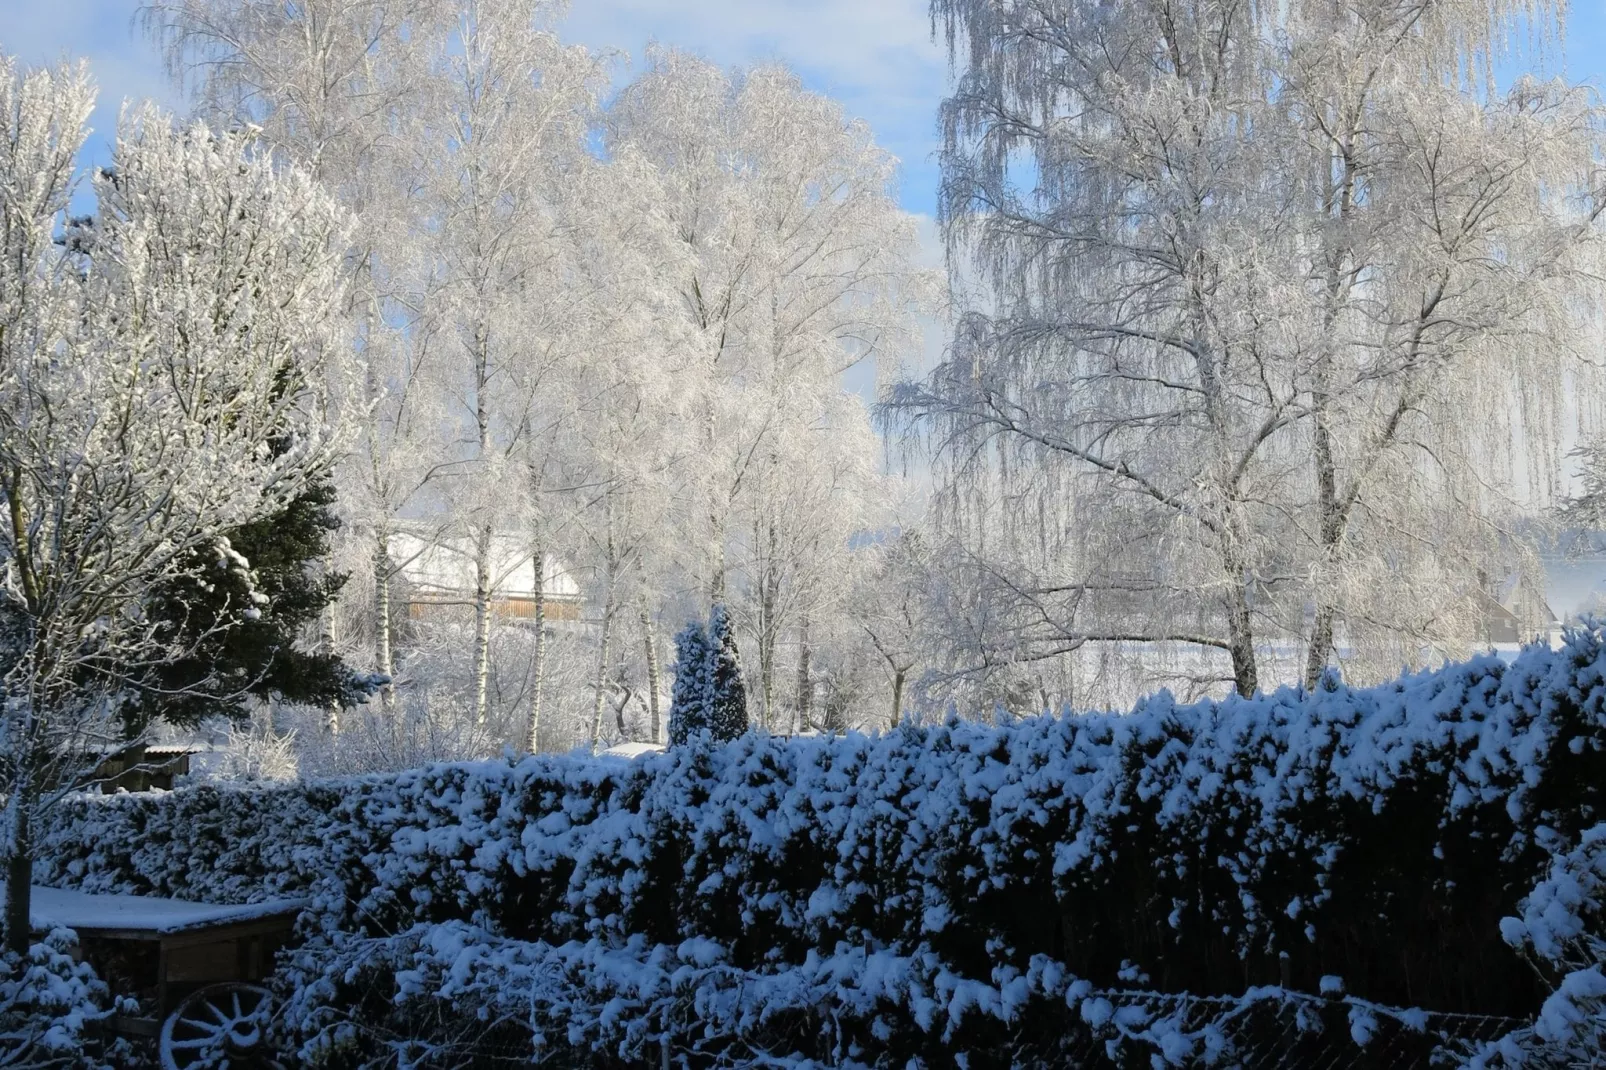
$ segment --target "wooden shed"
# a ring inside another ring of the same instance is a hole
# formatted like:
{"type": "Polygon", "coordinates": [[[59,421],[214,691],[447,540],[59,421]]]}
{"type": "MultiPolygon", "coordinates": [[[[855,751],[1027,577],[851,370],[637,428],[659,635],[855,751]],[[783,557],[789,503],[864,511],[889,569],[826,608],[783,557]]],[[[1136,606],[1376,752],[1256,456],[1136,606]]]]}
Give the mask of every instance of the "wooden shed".
{"type": "Polygon", "coordinates": [[[176,778],[190,773],[190,756],[207,748],[197,744],[156,744],[132,743],[108,749],[96,766],[93,778],[105,793],[121,790],[131,792],[148,791],[153,789],[172,790],[176,778]]]}
{"type": "Polygon", "coordinates": [[[145,896],[98,894],[36,886],[32,889],[31,926],[41,933],[57,927],[71,928],[78,934],[80,951],[115,994],[135,997],[152,1015],[119,1017],[114,1024],[119,1032],[155,1036],[164,1017],[172,1012],[187,995],[221,982],[257,983],[272,970],[276,952],[288,941],[297,918],[309,899],[279,899],[247,905],[221,905],[145,896]]]}

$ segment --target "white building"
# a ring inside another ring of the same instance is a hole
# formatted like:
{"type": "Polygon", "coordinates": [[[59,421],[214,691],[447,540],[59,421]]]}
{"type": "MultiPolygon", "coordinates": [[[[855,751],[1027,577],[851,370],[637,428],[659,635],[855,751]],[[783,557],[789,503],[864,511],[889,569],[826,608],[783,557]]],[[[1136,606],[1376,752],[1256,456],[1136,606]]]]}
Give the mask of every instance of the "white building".
{"type": "MultiPolygon", "coordinates": [[[[402,532],[392,537],[390,553],[407,587],[407,613],[411,619],[426,619],[451,613],[455,607],[473,606],[476,583],[476,540],[467,536],[402,532]]],[[[528,538],[497,534],[491,540],[491,609],[494,615],[515,618],[534,618],[537,574],[533,548],[528,538]]],[[[545,616],[549,620],[579,620],[584,592],[567,565],[548,553],[541,566],[545,616]]]]}

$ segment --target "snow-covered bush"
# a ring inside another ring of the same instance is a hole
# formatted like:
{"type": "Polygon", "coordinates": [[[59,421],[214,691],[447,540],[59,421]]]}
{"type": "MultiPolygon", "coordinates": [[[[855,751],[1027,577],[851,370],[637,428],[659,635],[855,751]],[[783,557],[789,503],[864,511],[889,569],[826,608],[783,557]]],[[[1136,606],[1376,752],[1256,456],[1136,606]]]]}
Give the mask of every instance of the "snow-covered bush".
{"type": "MultiPolygon", "coordinates": [[[[390,1009],[358,1018],[424,1034],[466,1008],[523,1035],[599,1053],[651,1042],[712,1053],[719,1036],[844,1066],[856,1059],[900,1066],[925,1052],[971,1053],[971,1064],[1065,1060],[1069,986],[1176,993],[1232,1002],[1269,985],[1358,1007],[1344,1037],[1371,1043],[1389,1005],[1533,1018],[1553,991],[1502,935],[1501,918],[1546,910],[1541,877],[1583,865],[1606,793],[1606,653],[1599,633],[1580,632],[1558,651],[1532,647],[1510,664],[1492,656],[1363,690],[1328,679],[1320,689],[1181,705],[1162,693],[1128,712],[905,727],[890,735],[696,742],[626,764],[549,756],[433,766],[389,777],[262,789],[78,800],[49,836],[56,881],[229,900],[313,888],[322,903],[295,964],[298,1037],[322,1044],[341,1032],[337,1019],[366,998],[390,1009]],[[843,1046],[817,1047],[826,1020],[843,1046]],[[671,988],[638,992],[658,970],[671,988]],[[392,967],[403,969],[402,989],[386,988],[392,967]]],[[[1152,1034],[1156,1044],[1204,1043],[1208,1036],[1187,1023],[1152,1034]]],[[[1076,1002],[1087,1028],[1138,1027],[1076,1002]]]]}
{"type": "Polygon", "coordinates": [[[1502,932],[1508,942],[1523,953],[1552,987],[1532,1026],[1512,1033],[1479,1052],[1475,1067],[1584,1067],[1601,1065],[1606,1053],[1606,823],[1586,829],[1569,850],[1563,839],[1548,872],[1523,901],[1520,915],[1503,919],[1502,932]]]}
{"type": "Polygon", "coordinates": [[[44,856],[34,870],[38,883],[93,892],[154,895],[227,903],[240,903],[313,892],[330,869],[330,857],[346,840],[331,818],[346,786],[301,783],[204,784],[175,791],[76,796],[63,803],[42,835],[44,856]]]}
{"type": "Polygon", "coordinates": [[[10,953],[0,955],[0,1065],[8,1068],[101,1070],[109,1064],[95,1028],[111,1014],[112,1000],[107,988],[88,965],[76,960],[77,937],[71,930],[58,928],[46,934],[41,942],[31,945],[26,959],[10,953]]]}

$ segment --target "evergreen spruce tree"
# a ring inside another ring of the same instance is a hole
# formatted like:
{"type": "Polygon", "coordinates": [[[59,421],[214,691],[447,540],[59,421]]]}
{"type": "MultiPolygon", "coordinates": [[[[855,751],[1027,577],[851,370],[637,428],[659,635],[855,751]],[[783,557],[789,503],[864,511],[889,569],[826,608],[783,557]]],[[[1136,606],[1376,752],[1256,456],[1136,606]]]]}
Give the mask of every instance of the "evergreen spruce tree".
{"type": "Polygon", "coordinates": [[[674,746],[682,745],[697,732],[710,730],[714,704],[715,652],[703,623],[692,620],[675,637],[676,656],[671,706],[668,729],[670,744],[674,746]]]}
{"type": "Polygon", "coordinates": [[[329,535],[339,524],[331,509],[335,494],[329,482],[317,483],[279,513],[228,532],[229,553],[214,554],[201,580],[190,576],[152,593],[146,613],[170,627],[174,642],[189,649],[185,658],[157,666],[142,676],[124,710],[128,732],[137,733],[157,715],[174,724],[191,725],[209,716],[245,717],[248,698],[272,698],[316,706],[359,704],[372,689],[368,678],[351,670],[335,655],[298,649],[297,640],[337,594],[346,577],[314,568],[327,553],[329,535]]]}
{"type": "Polygon", "coordinates": [[[745,693],[733,628],[727,608],[717,602],[713,607],[708,632],[708,641],[712,664],[712,706],[709,717],[711,734],[718,740],[733,740],[744,734],[749,726],[745,693]]]}

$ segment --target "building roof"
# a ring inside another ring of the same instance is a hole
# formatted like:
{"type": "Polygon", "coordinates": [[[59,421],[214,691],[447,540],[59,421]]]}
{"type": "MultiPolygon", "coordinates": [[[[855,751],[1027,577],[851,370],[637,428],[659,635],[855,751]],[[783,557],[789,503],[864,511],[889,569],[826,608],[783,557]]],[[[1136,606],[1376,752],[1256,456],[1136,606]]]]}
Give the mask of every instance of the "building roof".
{"type": "MultiPolygon", "coordinates": [[[[307,899],[282,899],[247,905],[221,905],[145,896],[98,894],[36,886],[31,889],[30,924],[36,930],[47,930],[60,926],[84,933],[141,931],[159,935],[200,930],[243,922],[297,914],[311,902],[307,899]]],[[[0,896],[5,884],[0,881],[0,896]]]]}
{"type": "MultiPolygon", "coordinates": [[[[423,599],[453,600],[471,597],[476,585],[475,541],[467,537],[444,535],[425,537],[410,533],[399,533],[392,538],[390,546],[392,560],[423,599]]],[[[491,551],[492,596],[496,598],[533,598],[535,591],[534,555],[528,538],[497,534],[492,536],[491,551]]],[[[579,600],[583,592],[569,567],[550,554],[544,557],[544,596],[557,600],[579,600]]]]}
{"type": "Polygon", "coordinates": [[[640,742],[624,742],[600,751],[599,757],[606,758],[620,759],[631,761],[649,754],[661,753],[666,749],[660,744],[640,742]]]}

